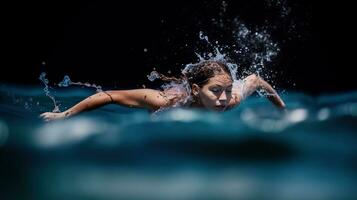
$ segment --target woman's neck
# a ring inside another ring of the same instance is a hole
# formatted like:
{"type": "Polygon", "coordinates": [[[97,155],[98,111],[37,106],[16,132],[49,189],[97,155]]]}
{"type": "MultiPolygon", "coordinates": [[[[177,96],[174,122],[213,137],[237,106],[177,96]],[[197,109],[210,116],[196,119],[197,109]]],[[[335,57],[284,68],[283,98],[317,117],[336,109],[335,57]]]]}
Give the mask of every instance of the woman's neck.
{"type": "Polygon", "coordinates": [[[200,108],[203,107],[203,106],[200,100],[194,97],[193,98],[190,104],[190,107],[196,108],[200,108]]]}

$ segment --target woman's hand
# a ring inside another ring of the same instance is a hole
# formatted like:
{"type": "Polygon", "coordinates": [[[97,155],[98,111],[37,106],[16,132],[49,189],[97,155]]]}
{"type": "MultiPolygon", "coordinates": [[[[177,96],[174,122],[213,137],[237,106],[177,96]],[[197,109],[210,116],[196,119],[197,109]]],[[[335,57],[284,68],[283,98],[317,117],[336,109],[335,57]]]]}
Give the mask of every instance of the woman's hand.
{"type": "Polygon", "coordinates": [[[40,119],[41,118],[45,121],[47,122],[51,121],[65,118],[64,114],[63,112],[59,113],[47,112],[43,113],[40,115],[40,119]]]}
{"type": "Polygon", "coordinates": [[[272,86],[268,83],[258,76],[254,74],[252,74],[244,79],[243,82],[243,98],[245,98],[250,95],[254,92],[261,89],[265,91],[265,96],[275,105],[279,108],[284,109],[285,109],[286,106],[284,102],[272,86]]]}

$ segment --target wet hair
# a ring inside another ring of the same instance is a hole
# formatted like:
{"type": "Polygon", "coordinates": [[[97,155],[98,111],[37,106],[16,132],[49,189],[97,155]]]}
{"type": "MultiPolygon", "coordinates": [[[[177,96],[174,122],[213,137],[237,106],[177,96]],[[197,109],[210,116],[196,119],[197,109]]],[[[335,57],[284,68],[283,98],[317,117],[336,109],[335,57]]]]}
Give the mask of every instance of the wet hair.
{"type": "Polygon", "coordinates": [[[197,84],[200,88],[201,87],[206,84],[209,80],[211,78],[217,75],[222,74],[228,74],[230,77],[230,72],[227,65],[225,63],[218,61],[206,60],[208,61],[203,61],[196,64],[193,64],[183,71],[181,77],[179,78],[173,77],[169,77],[162,74],[159,74],[161,80],[169,82],[184,83],[182,82],[187,81],[191,88],[193,84],[197,84]]]}
{"type": "Polygon", "coordinates": [[[197,63],[199,64],[193,66],[187,70],[183,72],[184,75],[188,81],[190,85],[195,84],[196,84],[201,87],[206,84],[209,80],[211,78],[217,75],[223,74],[227,74],[230,75],[230,72],[227,66],[227,65],[222,62],[216,61],[204,61],[200,63],[197,63]]]}

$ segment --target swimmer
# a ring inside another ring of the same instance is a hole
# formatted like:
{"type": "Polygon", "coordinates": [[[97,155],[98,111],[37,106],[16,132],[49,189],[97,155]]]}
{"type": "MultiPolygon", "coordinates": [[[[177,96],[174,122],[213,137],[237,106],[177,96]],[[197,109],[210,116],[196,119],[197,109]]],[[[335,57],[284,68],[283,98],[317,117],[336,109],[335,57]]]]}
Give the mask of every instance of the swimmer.
{"type": "Polygon", "coordinates": [[[60,113],[46,112],[40,115],[43,120],[48,121],[67,118],[78,114],[82,112],[91,110],[109,104],[117,104],[123,106],[148,109],[149,111],[153,112],[163,108],[175,107],[180,106],[184,107],[201,108],[217,111],[225,111],[237,106],[246,98],[256,91],[264,90],[267,98],[275,105],[279,108],[285,109],[285,104],[271,85],[255,74],[250,75],[235,85],[227,65],[225,63],[217,61],[202,61],[189,70],[184,70],[181,78],[168,77],[160,75],[161,80],[170,81],[175,84],[162,90],[146,89],[118,90],[112,90],[99,92],[87,98],[65,111],[60,113]],[[183,87],[186,82],[187,88],[183,87]]]}

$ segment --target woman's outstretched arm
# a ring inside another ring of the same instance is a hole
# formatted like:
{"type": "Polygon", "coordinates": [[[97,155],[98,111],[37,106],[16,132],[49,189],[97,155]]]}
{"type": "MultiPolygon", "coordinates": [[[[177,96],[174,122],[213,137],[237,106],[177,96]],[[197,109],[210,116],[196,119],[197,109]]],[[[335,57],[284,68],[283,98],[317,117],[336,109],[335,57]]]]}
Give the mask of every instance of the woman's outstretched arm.
{"type": "Polygon", "coordinates": [[[163,91],[156,90],[150,89],[135,89],[133,90],[117,90],[100,92],[93,95],[85,99],[64,112],[58,113],[47,112],[40,115],[40,117],[46,121],[49,121],[57,119],[61,119],[69,117],[80,113],[86,111],[92,110],[105,105],[115,103],[124,106],[140,108],[145,108],[151,110],[155,110],[167,105],[171,102],[170,101],[163,91]]]}
{"type": "Polygon", "coordinates": [[[243,80],[243,88],[242,95],[243,93],[243,98],[245,98],[249,96],[254,92],[258,90],[263,89],[266,93],[266,97],[275,105],[280,108],[285,108],[285,104],[284,102],[270,84],[265,81],[260,77],[254,74],[247,77],[243,80]]]}

